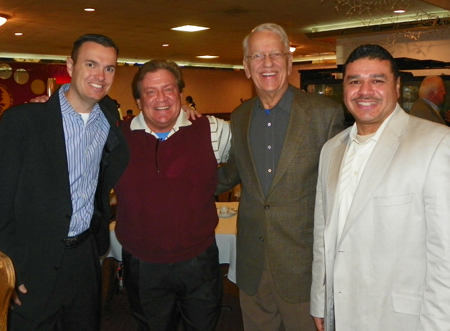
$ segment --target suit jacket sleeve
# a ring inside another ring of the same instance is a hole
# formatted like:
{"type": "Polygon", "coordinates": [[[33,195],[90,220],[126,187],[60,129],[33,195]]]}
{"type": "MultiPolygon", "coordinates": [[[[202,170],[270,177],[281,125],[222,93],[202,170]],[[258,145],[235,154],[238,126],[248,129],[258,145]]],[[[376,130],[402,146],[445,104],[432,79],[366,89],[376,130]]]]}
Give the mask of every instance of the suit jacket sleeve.
{"type": "Polygon", "coordinates": [[[437,147],[428,169],[424,169],[427,173],[423,198],[425,206],[425,220],[427,225],[426,242],[426,279],[425,288],[423,294],[419,330],[450,330],[450,320],[449,316],[450,308],[450,223],[449,219],[450,211],[450,136],[448,133],[437,147]]]}
{"type": "Polygon", "coordinates": [[[325,266],[324,243],[324,237],[325,219],[323,209],[322,184],[322,161],[320,161],[319,166],[318,183],[317,181],[314,223],[314,241],[313,252],[314,258],[312,268],[312,282],[311,293],[310,312],[313,317],[324,317],[325,305],[325,266]]]}

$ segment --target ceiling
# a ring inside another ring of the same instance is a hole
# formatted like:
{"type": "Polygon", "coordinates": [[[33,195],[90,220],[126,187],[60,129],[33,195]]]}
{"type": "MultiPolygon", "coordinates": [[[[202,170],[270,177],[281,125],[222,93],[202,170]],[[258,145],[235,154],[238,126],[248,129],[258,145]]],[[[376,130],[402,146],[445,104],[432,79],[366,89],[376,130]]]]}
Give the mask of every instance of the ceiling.
{"type": "Polygon", "coordinates": [[[291,44],[297,47],[293,60],[306,59],[310,56],[323,57],[334,53],[336,36],[351,31],[344,28],[343,24],[365,22],[367,32],[379,23],[387,23],[392,25],[405,15],[410,15],[409,19],[417,23],[421,19],[428,19],[437,11],[441,17],[449,17],[450,0],[385,0],[369,1],[369,8],[353,7],[355,3],[366,3],[361,0],[167,0],[78,0],[74,1],[52,0],[1,0],[0,12],[12,18],[0,28],[0,58],[65,59],[70,53],[73,41],[85,33],[100,33],[111,37],[120,48],[119,61],[142,62],[154,58],[165,58],[185,65],[220,66],[234,67],[242,65],[242,40],[256,25],[266,22],[274,22],[284,27],[289,36],[291,44]],[[209,30],[191,33],[174,31],[169,28],[187,24],[210,27],[209,30]],[[391,10],[399,7],[407,7],[407,13],[394,17],[391,10]],[[217,59],[204,60],[196,58],[197,55],[219,55],[217,59]],[[322,30],[337,30],[328,34],[311,33],[322,30]],[[85,7],[95,8],[96,12],[84,12],[85,7]],[[24,36],[15,36],[15,32],[22,32],[24,36]],[[385,18],[380,21],[374,20],[381,17],[385,18]]]}

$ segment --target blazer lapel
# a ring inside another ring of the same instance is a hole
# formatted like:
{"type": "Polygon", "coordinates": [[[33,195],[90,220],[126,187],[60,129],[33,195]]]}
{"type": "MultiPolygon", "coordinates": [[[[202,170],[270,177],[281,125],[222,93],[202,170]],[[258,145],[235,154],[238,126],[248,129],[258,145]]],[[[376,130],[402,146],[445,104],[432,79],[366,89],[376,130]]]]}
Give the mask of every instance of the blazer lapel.
{"type": "Polygon", "coordinates": [[[334,219],[333,214],[337,217],[337,213],[338,209],[336,208],[340,202],[335,200],[339,198],[339,196],[337,191],[339,188],[338,184],[340,179],[340,172],[343,159],[347,148],[349,137],[350,130],[347,130],[347,134],[341,139],[339,144],[333,149],[330,159],[329,164],[329,169],[326,182],[326,190],[327,194],[326,201],[330,202],[327,206],[327,213],[331,217],[327,217],[326,224],[327,225],[329,224],[331,219],[334,219]]]}
{"type": "Polygon", "coordinates": [[[311,120],[311,115],[308,111],[310,104],[308,100],[306,99],[299,100],[299,94],[295,92],[291,110],[290,120],[287,129],[285,140],[272,183],[268,193],[269,196],[273,190],[278,184],[285,174],[288,169],[291,165],[302,142],[308,130],[308,125],[311,120]]]}
{"type": "Polygon", "coordinates": [[[406,130],[408,122],[408,116],[397,104],[397,108],[390,121],[386,127],[375,147],[367,163],[359,183],[351,206],[347,218],[341,237],[340,241],[343,240],[358,217],[360,213],[365,207],[369,200],[373,198],[374,192],[390,165],[400,144],[399,138],[406,130]]]}
{"type": "Polygon", "coordinates": [[[49,160],[53,165],[55,170],[54,172],[57,179],[63,187],[67,187],[69,196],[70,194],[70,186],[68,172],[67,154],[66,149],[64,132],[59,96],[59,92],[55,92],[45,105],[46,111],[45,109],[46,116],[42,118],[43,124],[42,122],[43,133],[42,135],[44,143],[48,151],[49,160]]]}

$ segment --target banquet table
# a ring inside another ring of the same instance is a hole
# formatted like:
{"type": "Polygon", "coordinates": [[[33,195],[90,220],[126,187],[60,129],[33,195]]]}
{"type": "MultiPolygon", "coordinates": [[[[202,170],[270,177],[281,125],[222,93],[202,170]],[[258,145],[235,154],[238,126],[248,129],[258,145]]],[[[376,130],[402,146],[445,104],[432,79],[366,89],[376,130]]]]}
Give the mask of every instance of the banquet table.
{"type": "MultiPolygon", "coordinates": [[[[216,241],[219,251],[219,263],[229,265],[227,276],[228,279],[234,283],[236,282],[236,238],[237,230],[236,226],[237,218],[237,211],[239,204],[238,202],[217,202],[216,204],[219,216],[219,221],[215,231],[216,237],[216,241]],[[228,206],[228,213],[220,214],[220,206],[228,206]]],[[[115,234],[115,221],[110,223],[110,248],[106,256],[108,258],[114,258],[119,261],[122,261],[122,247],[115,234]]]]}

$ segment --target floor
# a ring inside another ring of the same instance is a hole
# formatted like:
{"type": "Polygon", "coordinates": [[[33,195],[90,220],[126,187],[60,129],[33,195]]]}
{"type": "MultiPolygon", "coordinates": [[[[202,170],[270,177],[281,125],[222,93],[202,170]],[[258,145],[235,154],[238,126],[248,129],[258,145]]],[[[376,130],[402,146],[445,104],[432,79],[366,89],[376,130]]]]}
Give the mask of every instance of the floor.
{"type": "MultiPolygon", "coordinates": [[[[103,263],[103,303],[101,331],[137,331],[137,325],[131,314],[126,296],[125,289],[119,289],[118,282],[116,277],[118,264],[114,259],[106,259],[103,263]]],[[[223,308],[215,331],[243,331],[242,320],[239,304],[238,289],[236,285],[228,280],[228,278],[224,277],[224,287],[223,308]]],[[[224,276],[227,271],[227,266],[223,264],[222,269],[224,276]]],[[[184,329],[180,326],[180,331],[184,329]]]]}

